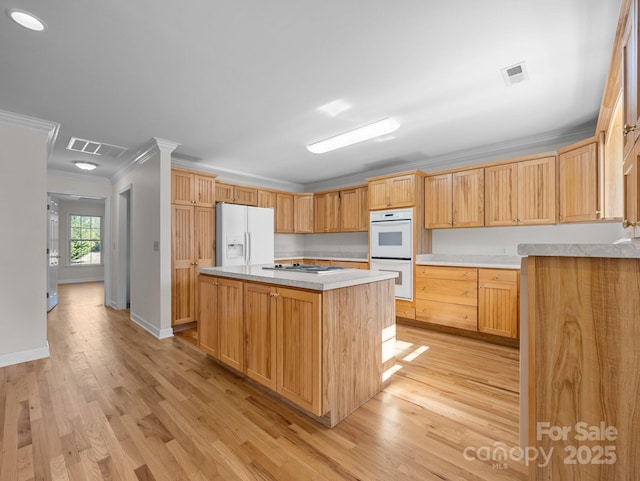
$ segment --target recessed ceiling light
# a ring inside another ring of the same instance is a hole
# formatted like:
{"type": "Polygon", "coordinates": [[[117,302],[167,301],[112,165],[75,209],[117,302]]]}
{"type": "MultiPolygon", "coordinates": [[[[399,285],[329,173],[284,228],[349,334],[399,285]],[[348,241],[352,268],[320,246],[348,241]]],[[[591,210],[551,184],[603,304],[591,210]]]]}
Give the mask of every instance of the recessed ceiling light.
{"type": "Polygon", "coordinates": [[[399,124],[395,119],[387,118],[364,126],[338,135],[306,146],[310,152],[318,154],[327,152],[377,137],[393,132],[399,128],[399,124]]]}
{"type": "Polygon", "coordinates": [[[27,12],[13,9],[11,9],[6,12],[12,20],[21,26],[27,29],[34,31],[44,31],[46,27],[43,21],[42,21],[32,14],[27,12]]]}
{"type": "Polygon", "coordinates": [[[91,162],[79,161],[74,161],[74,164],[79,168],[83,170],[89,170],[87,171],[94,170],[98,165],[96,164],[91,162]]]}

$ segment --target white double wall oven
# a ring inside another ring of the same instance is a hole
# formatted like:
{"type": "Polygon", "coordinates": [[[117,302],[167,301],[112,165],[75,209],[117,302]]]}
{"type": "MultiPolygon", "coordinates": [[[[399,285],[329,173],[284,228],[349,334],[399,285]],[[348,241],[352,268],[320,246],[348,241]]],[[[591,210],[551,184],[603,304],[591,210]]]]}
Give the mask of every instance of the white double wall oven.
{"type": "Polygon", "coordinates": [[[370,270],[396,272],[399,276],[395,279],[396,291],[396,299],[413,300],[413,213],[413,209],[404,209],[400,210],[376,211],[370,213],[370,270]]]}

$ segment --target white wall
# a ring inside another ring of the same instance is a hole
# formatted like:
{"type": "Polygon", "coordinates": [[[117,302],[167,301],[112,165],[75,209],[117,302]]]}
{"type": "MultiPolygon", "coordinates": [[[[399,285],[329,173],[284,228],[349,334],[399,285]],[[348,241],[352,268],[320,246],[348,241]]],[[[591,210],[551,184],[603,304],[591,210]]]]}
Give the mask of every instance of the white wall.
{"type": "Polygon", "coordinates": [[[0,213],[3,234],[0,238],[0,341],[0,366],[8,365],[49,356],[46,328],[46,303],[47,281],[46,257],[47,237],[47,173],[48,139],[52,129],[57,130],[56,124],[0,112],[0,213]]]}
{"type": "Polygon", "coordinates": [[[95,281],[104,281],[104,253],[108,248],[109,244],[109,240],[105,238],[104,231],[104,226],[106,226],[105,215],[105,201],[101,199],[96,200],[88,199],[71,200],[62,198],[58,200],[59,226],[59,250],[61,258],[58,270],[58,280],[59,284],[95,281]],[[76,215],[83,215],[98,216],[102,218],[102,227],[103,241],[102,245],[103,265],[70,265],[69,240],[70,231],[69,226],[69,216],[73,214],[76,215]]]}
{"type": "Polygon", "coordinates": [[[111,291],[116,292],[118,279],[119,223],[118,210],[119,193],[129,186],[131,187],[130,208],[131,243],[130,262],[131,282],[130,305],[131,319],[159,338],[172,336],[171,321],[171,289],[170,250],[171,246],[170,175],[170,150],[166,150],[163,146],[153,145],[149,149],[128,172],[121,176],[113,185],[111,211],[113,212],[112,235],[113,246],[111,259],[112,279],[113,285],[111,291]]]}
{"type": "Polygon", "coordinates": [[[275,234],[275,259],[282,259],[298,257],[319,257],[324,256],[333,257],[356,258],[368,258],[368,234],[365,232],[357,233],[303,234],[275,234]]]}
{"type": "Polygon", "coordinates": [[[517,255],[517,244],[526,243],[610,243],[625,236],[620,221],[594,224],[564,224],[537,226],[494,227],[457,229],[437,229],[432,231],[432,252],[439,254],[484,254],[493,255],[498,254],[517,255]]]}

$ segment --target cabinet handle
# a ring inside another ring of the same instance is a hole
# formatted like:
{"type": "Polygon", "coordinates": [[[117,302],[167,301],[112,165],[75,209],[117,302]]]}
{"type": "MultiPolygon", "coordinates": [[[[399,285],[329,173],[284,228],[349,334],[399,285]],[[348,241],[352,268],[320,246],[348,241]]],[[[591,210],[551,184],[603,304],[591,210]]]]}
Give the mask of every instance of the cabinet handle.
{"type": "Polygon", "coordinates": [[[637,125],[624,124],[623,127],[623,136],[626,136],[637,129],[637,125]]]}
{"type": "Polygon", "coordinates": [[[467,318],[468,320],[468,315],[466,315],[462,318],[466,320],[467,318]]]}
{"type": "Polygon", "coordinates": [[[466,296],[468,295],[468,291],[466,290],[462,293],[466,296]]]}
{"type": "Polygon", "coordinates": [[[468,277],[468,273],[466,271],[463,275],[463,277],[468,277]]]}
{"type": "Polygon", "coordinates": [[[497,280],[501,277],[498,275],[497,275],[493,278],[497,280]]]}
{"type": "Polygon", "coordinates": [[[601,211],[600,210],[596,210],[595,213],[596,215],[600,215],[601,213],[601,211]]]}
{"type": "Polygon", "coordinates": [[[512,219],[513,222],[516,223],[518,222],[518,219],[512,219]]]}
{"type": "Polygon", "coordinates": [[[423,286],[422,289],[422,291],[425,291],[426,290],[426,286],[423,286]]]}
{"type": "Polygon", "coordinates": [[[637,222],[630,222],[626,219],[624,219],[623,222],[623,228],[634,227],[637,225],[637,222]]]}

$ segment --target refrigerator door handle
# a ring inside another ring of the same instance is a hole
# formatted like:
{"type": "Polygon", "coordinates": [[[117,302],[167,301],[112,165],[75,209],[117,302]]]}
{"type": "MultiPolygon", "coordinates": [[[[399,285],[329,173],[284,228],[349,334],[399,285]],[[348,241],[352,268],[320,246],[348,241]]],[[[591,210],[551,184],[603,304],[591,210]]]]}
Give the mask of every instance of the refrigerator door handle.
{"type": "Polygon", "coordinates": [[[250,265],[251,257],[251,236],[249,232],[245,232],[245,261],[246,265],[250,265]]]}

